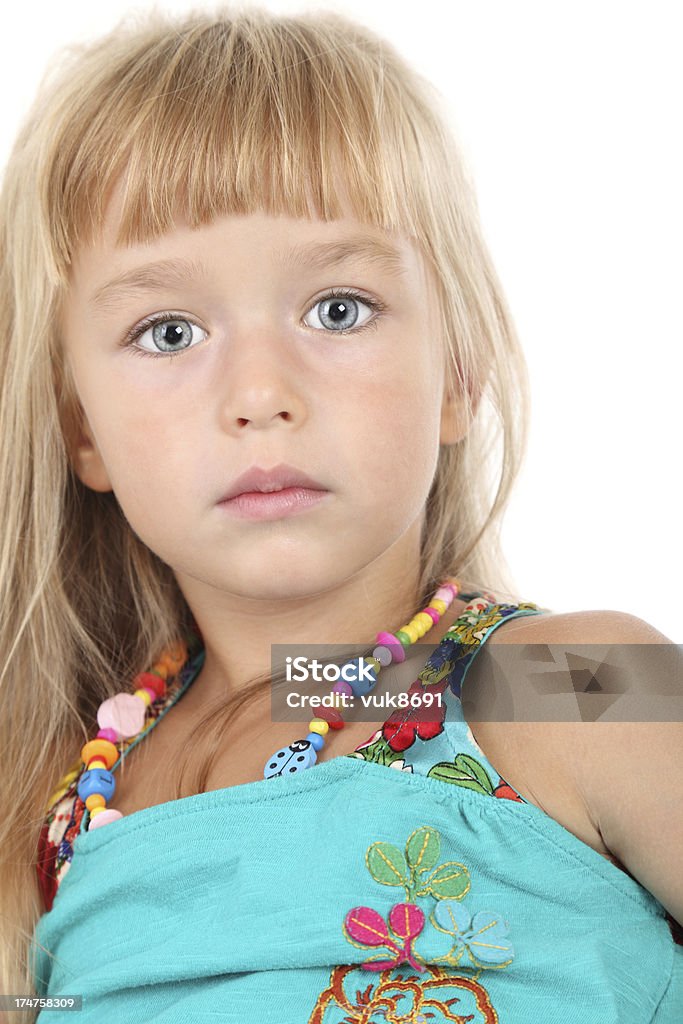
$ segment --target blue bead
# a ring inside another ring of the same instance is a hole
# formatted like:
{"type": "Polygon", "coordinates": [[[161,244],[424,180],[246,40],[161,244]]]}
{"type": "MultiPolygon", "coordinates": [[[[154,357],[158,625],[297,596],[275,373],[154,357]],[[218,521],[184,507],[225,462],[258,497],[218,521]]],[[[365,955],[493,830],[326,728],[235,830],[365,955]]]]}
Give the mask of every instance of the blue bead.
{"type": "Polygon", "coordinates": [[[79,781],[77,788],[77,794],[84,803],[88,796],[95,794],[99,794],[103,796],[108,803],[115,790],[115,783],[113,775],[108,769],[100,768],[93,768],[84,772],[79,781]]]}
{"type": "Polygon", "coordinates": [[[318,733],[311,732],[307,735],[306,739],[312,744],[316,751],[321,750],[324,745],[324,737],[318,733]]]}
{"type": "Polygon", "coordinates": [[[366,663],[361,679],[361,669],[360,662],[364,659],[358,658],[353,661],[347,662],[342,668],[342,679],[347,681],[356,697],[367,695],[375,686],[377,679],[377,673],[374,667],[366,663]]]}
{"type": "Polygon", "coordinates": [[[311,766],[317,761],[317,752],[309,740],[297,740],[291,744],[276,751],[268,760],[264,769],[264,778],[268,779],[276,776],[293,774],[302,771],[311,766]]]}

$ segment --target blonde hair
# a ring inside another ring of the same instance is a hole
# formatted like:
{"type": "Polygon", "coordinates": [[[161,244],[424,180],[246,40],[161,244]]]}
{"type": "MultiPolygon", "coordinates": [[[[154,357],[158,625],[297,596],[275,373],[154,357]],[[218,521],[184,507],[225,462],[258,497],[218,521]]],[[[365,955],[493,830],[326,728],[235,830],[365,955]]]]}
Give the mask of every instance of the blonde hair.
{"type": "MultiPolygon", "coordinates": [[[[176,209],[194,226],[221,215],[263,211],[299,217],[333,218],[341,216],[334,184],[340,172],[357,219],[388,231],[401,231],[416,242],[436,283],[448,382],[471,401],[471,425],[463,441],[442,447],[427,504],[421,556],[420,599],[425,603],[442,577],[455,576],[517,599],[500,547],[500,521],[524,454],[528,424],[528,375],[511,316],[482,234],[473,186],[451,133],[442,97],[385,42],[339,14],[321,12],[279,17],[261,9],[223,8],[171,16],[156,11],[126,16],[107,36],[59,51],[18,134],[5,169],[0,200],[0,305],[6,317],[0,364],[0,546],[0,699],[0,991],[33,993],[27,943],[42,911],[35,866],[39,830],[52,789],[92,731],[98,705],[157,659],[161,650],[186,635],[193,618],[171,571],[132,531],[113,494],[96,492],[80,484],[70,459],[83,415],[63,356],[58,324],[74,251],[98,236],[112,189],[124,171],[129,173],[117,244],[143,243],[172,228],[176,209]]],[[[194,782],[201,788],[207,766],[194,782]]]]}

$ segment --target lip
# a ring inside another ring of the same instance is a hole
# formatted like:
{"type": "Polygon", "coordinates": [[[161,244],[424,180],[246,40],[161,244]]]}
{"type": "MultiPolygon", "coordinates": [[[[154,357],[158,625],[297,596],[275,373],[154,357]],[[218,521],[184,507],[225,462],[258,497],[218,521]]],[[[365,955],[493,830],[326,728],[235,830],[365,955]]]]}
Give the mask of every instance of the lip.
{"type": "Polygon", "coordinates": [[[230,501],[241,494],[257,492],[270,493],[289,488],[304,488],[309,490],[326,492],[327,490],[323,485],[296,467],[282,463],[268,470],[254,465],[234,480],[226,493],[218,499],[219,503],[230,501]]]}
{"type": "Polygon", "coordinates": [[[219,506],[237,518],[256,520],[274,520],[301,514],[330,496],[330,492],[318,489],[299,487],[291,487],[268,493],[254,492],[243,492],[228,500],[220,502],[219,506]]]}

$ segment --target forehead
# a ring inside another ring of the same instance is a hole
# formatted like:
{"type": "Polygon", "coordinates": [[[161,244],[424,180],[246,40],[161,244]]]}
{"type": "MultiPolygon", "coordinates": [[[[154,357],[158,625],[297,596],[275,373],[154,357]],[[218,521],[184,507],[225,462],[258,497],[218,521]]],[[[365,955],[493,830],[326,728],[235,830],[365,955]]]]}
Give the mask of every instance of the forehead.
{"type": "Polygon", "coordinates": [[[327,221],[317,216],[299,217],[259,210],[250,213],[221,215],[198,225],[191,225],[180,209],[176,208],[170,228],[140,244],[121,244],[120,233],[124,196],[120,181],[107,204],[101,229],[88,244],[75,249],[71,268],[71,285],[77,289],[87,288],[95,310],[103,309],[128,289],[179,283],[191,273],[196,276],[202,265],[201,254],[209,250],[214,266],[217,260],[248,264],[250,259],[264,261],[274,270],[321,270],[352,263],[375,267],[387,276],[409,279],[424,276],[424,264],[416,241],[399,232],[390,232],[359,220],[348,205],[342,209],[343,216],[327,221]]]}

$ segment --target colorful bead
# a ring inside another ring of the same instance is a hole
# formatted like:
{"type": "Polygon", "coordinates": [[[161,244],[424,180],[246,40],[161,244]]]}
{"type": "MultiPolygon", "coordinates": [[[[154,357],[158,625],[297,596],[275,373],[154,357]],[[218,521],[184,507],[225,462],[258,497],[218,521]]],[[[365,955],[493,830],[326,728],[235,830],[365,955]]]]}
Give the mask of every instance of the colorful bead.
{"type": "Polygon", "coordinates": [[[112,808],[101,810],[97,808],[93,811],[94,817],[91,816],[91,820],[89,826],[89,831],[103,825],[121,818],[123,816],[121,812],[112,808]]]}
{"type": "Polygon", "coordinates": [[[378,676],[381,670],[382,666],[381,662],[373,655],[369,655],[364,658],[365,664],[374,670],[376,677],[378,676]]]}
{"type": "Polygon", "coordinates": [[[396,632],[396,637],[404,648],[409,646],[417,640],[417,634],[413,631],[409,632],[409,626],[406,626],[396,632]]]}
{"type": "Polygon", "coordinates": [[[106,802],[103,795],[99,793],[93,793],[86,798],[85,803],[87,809],[92,812],[94,808],[99,807],[105,808],[106,802]]]}
{"type": "Polygon", "coordinates": [[[329,729],[329,724],[324,720],[320,718],[314,718],[309,723],[309,731],[313,733],[318,733],[322,736],[326,735],[329,729]]]}
{"type": "Polygon", "coordinates": [[[317,710],[317,716],[327,722],[330,728],[334,730],[339,730],[343,728],[345,724],[340,714],[335,708],[327,707],[322,707],[317,710]]]}
{"type": "Polygon", "coordinates": [[[440,613],[434,608],[428,606],[425,610],[425,614],[429,615],[432,620],[433,624],[437,624],[440,618],[440,613]]]}
{"type": "Polygon", "coordinates": [[[401,626],[396,635],[402,644],[401,632],[408,636],[410,642],[415,643],[420,639],[420,635],[412,622],[407,625],[409,626],[401,626]]]}
{"type": "Polygon", "coordinates": [[[110,728],[116,731],[120,738],[127,739],[136,735],[142,730],[145,721],[146,707],[140,700],[130,693],[120,693],[115,696],[104,701],[100,706],[97,713],[98,724],[103,728],[110,728]]]}
{"type": "Polygon", "coordinates": [[[324,740],[323,736],[319,733],[315,732],[309,732],[306,739],[313,747],[318,752],[324,745],[324,740]]]}
{"type": "Polygon", "coordinates": [[[335,684],[332,692],[335,693],[350,695],[353,695],[353,690],[350,684],[346,680],[340,679],[335,684]]]}
{"type": "Polygon", "coordinates": [[[397,635],[386,632],[379,632],[376,637],[376,643],[383,645],[391,652],[393,662],[397,663],[401,663],[405,661],[405,654],[404,647],[397,635]]]}
{"type": "Polygon", "coordinates": [[[104,769],[91,769],[84,772],[79,781],[77,788],[77,792],[80,799],[85,802],[88,797],[93,794],[101,794],[108,802],[115,790],[115,781],[112,773],[104,769]]]}
{"type": "Polygon", "coordinates": [[[424,610],[416,615],[413,621],[423,629],[423,635],[434,625],[434,621],[424,610]]]}
{"type": "Polygon", "coordinates": [[[429,607],[433,608],[442,615],[446,612],[448,606],[446,602],[438,598],[433,598],[431,602],[429,607]]]}
{"type": "Polygon", "coordinates": [[[134,695],[136,697],[143,701],[143,702],[146,707],[150,705],[153,701],[154,695],[152,691],[146,688],[145,688],[135,690],[134,695]]]}
{"type": "Polygon", "coordinates": [[[268,779],[277,776],[293,774],[302,771],[316,763],[317,759],[317,752],[309,740],[297,740],[275,752],[268,761],[264,769],[264,778],[268,779]]]}
{"type": "Polygon", "coordinates": [[[117,733],[114,729],[108,728],[100,729],[97,734],[97,738],[106,739],[113,743],[117,743],[119,738],[117,733]]]}
{"type": "Polygon", "coordinates": [[[187,646],[183,641],[179,641],[177,644],[173,645],[167,649],[159,660],[162,664],[166,665],[172,674],[176,674],[178,671],[187,660],[188,656],[187,646]]]}
{"type": "Polygon", "coordinates": [[[164,678],[153,672],[142,672],[137,675],[134,680],[134,684],[136,688],[145,688],[151,691],[154,700],[161,698],[167,693],[167,686],[164,678]]]}
{"type": "Polygon", "coordinates": [[[81,750],[81,759],[87,765],[88,761],[95,757],[101,758],[109,769],[118,760],[119,754],[116,746],[106,739],[94,739],[87,742],[81,750]]]}
{"type": "Polygon", "coordinates": [[[378,645],[373,651],[372,656],[377,659],[377,660],[382,667],[388,667],[392,662],[392,654],[390,649],[383,645],[378,645]]]}

